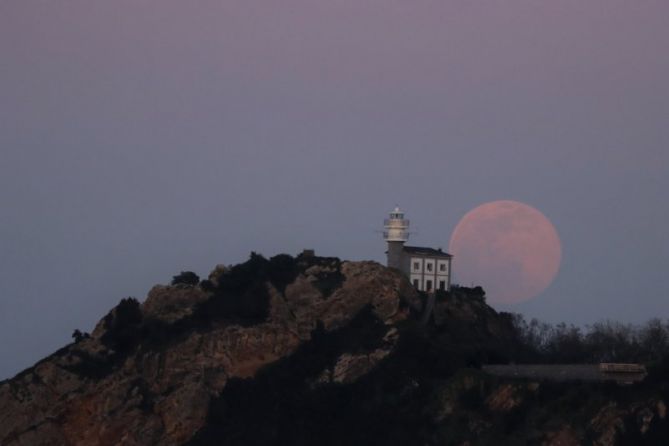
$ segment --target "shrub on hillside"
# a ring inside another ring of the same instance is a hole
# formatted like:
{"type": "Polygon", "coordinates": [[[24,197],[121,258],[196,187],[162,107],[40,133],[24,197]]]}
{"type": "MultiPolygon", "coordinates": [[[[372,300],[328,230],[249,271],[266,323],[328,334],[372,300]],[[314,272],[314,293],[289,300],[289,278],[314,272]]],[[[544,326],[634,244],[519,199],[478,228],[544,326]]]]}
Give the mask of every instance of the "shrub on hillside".
{"type": "Polygon", "coordinates": [[[251,325],[265,320],[269,310],[269,296],[266,285],[268,281],[282,293],[288,283],[292,283],[299,272],[297,263],[292,256],[284,254],[277,255],[268,260],[259,254],[252,252],[249,258],[246,262],[225,269],[218,277],[216,283],[209,281],[206,286],[208,291],[213,292],[213,296],[200,306],[198,313],[201,317],[208,319],[228,319],[243,325],[251,325]]]}
{"type": "Polygon", "coordinates": [[[654,318],[641,327],[612,321],[602,321],[589,326],[583,331],[579,327],[562,323],[553,325],[533,319],[528,323],[521,315],[512,315],[512,321],[522,350],[532,352],[533,361],[552,363],[571,362],[579,363],[616,362],[633,362],[650,363],[660,361],[669,346],[669,326],[654,318]]]}
{"type": "Polygon", "coordinates": [[[199,276],[193,272],[189,271],[183,271],[179,274],[172,277],[171,285],[177,285],[181,284],[193,286],[199,284],[199,276]]]}
{"type": "Polygon", "coordinates": [[[279,254],[269,259],[269,274],[268,278],[270,281],[279,291],[283,292],[286,286],[294,281],[299,272],[298,266],[295,258],[287,254],[279,254]]]}
{"type": "Polygon", "coordinates": [[[72,335],[72,337],[75,343],[78,343],[85,339],[89,338],[90,336],[88,333],[82,332],[79,329],[75,329],[72,335]]]}
{"type": "Polygon", "coordinates": [[[139,303],[135,298],[129,297],[124,299],[111,311],[107,315],[104,319],[104,326],[106,330],[101,339],[102,343],[114,350],[120,353],[125,353],[132,349],[139,340],[141,332],[142,315],[139,303]]]}

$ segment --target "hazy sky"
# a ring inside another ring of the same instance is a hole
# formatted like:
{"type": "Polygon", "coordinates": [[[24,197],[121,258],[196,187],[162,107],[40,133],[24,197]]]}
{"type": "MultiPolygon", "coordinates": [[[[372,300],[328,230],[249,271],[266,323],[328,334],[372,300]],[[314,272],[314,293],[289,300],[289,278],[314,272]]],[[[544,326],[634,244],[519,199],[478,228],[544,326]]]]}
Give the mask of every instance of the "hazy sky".
{"type": "Polygon", "coordinates": [[[468,210],[490,200],[513,199],[535,206],[553,222],[563,243],[563,263],[555,283],[539,298],[511,309],[549,321],[565,320],[583,324],[606,318],[638,323],[654,316],[668,318],[669,224],[669,3],[665,0],[456,1],[446,0],[213,1],[123,0],[0,1],[0,378],[8,377],[66,343],[75,327],[87,331],[121,298],[131,295],[142,299],[154,283],[165,283],[182,269],[205,275],[218,263],[237,263],[254,250],[269,256],[313,247],[318,254],[384,261],[381,221],[396,203],[405,208],[417,233],[411,243],[446,248],[453,227],[468,210]]]}

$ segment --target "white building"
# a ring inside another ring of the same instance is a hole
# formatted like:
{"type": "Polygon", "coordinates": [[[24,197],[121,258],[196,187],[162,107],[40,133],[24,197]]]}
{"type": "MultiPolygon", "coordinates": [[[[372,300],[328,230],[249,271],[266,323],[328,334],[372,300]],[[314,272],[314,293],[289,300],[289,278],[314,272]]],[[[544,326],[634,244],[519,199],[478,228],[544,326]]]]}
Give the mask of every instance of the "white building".
{"type": "Polygon", "coordinates": [[[420,291],[449,290],[451,283],[451,267],[452,255],[437,249],[404,245],[408,241],[409,233],[408,229],[410,222],[404,218],[404,214],[397,206],[384,222],[384,238],[387,243],[387,266],[398,269],[407,275],[414,286],[420,291]]]}

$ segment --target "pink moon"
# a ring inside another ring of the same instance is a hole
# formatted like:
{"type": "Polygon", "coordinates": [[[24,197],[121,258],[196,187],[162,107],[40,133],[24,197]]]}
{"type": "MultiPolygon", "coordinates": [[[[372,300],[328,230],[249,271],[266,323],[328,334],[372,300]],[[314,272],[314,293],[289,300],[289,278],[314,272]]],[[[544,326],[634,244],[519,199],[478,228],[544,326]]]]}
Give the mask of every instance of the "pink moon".
{"type": "Polygon", "coordinates": [[[507,200],[502,200],[483,204],[468,212],[460,221],[453,232],[449,244],[449,250],[453,257],[453,268],[456,282],[463,286],[478,285],[483,286],[489,303],[513,304],[529,300],[538,296],[552,283],[558,273],[561,261],[561,244],[556,229],[547,217],[535,208],[519,202],[507,200]]]}

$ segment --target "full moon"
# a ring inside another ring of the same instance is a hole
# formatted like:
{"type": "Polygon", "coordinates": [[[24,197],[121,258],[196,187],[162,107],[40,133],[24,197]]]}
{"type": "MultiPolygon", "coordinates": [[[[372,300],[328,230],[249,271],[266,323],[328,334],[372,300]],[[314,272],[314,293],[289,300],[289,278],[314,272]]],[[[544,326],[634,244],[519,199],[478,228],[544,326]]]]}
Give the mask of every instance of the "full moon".
{"type": "Polygon", "coordinates": [[[492,303],[513,304],[531,299],[539,295],[552,283],[558,272],[561,260],[561,244],[556,230],[548,218],[535,208],[516,201],[503,200],[483,204],[468,212],[460,221],[451,235],[449,250],[454,257],[453,266],[456,281],[464,286],[481,285],[485,290],[488,301],[492,303]]]}

